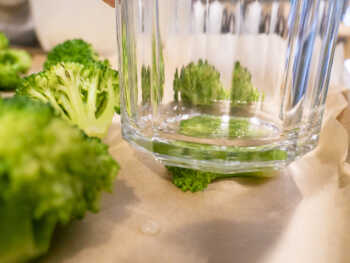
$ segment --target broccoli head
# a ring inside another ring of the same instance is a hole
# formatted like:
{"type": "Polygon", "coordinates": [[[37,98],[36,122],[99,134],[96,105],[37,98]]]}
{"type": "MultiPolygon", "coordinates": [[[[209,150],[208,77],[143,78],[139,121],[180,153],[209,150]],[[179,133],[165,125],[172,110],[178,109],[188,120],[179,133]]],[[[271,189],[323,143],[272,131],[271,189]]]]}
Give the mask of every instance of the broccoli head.
{"type": "Polygon", "coordinates": [[[9,41],[7,37],[6,37],[4,33],[0,32],[0,50],[5,49],[7,49],[9,45],[9,41]]]}
{"type": "Polygon", "coordinates": [[[15,90],[21,82],[20,74],[25,73],[29,70],[32,61],[30,56],[27,52],[23,50],[9,49],[0,50],[0,90],[15,90]]]}
{"type": "Polygon", "coordinates": [[[110,191],[113,182],[119,169],[118,165],[108,153],[107,147],[99,139],[89,138],[79,130],[57,116],[51,107],[42,103],[25,98],[17,96],[13,98],[0,101],[0,134],[1,138],[0,153],[0,263],[26,262],[43,254],[48,250],[52,234],[57,224],[65,224],[74,219],[82,218],[87,211],[97,212],[99,208],[99,200],[101,192],[105,190],[110,191]]]}
{"type": "Polygon", "coordinates": [[[250,104],[258,101],[262,97],[258,90],[253,86],[251,73],[238,62],[236,62],[233,73],[232,82],[231,97],[231,101],[232,105],[241,105],[250,104]]]}
{"type": "MultiPolygon", "coordinates": [[[[50,67],[62,62],[74,62],[82,64],[86,64],[99,62],[99,57],[97,53],[90,44],[80,39],[76,39],[72,40],[68,40],[56,46],[48,53],[46,61],[44,65],[44,69],[49,69],[50,67]]],[[[106,59],[103,63],[109,66],[109,63],[106,59]]]]}
{"type": "Polygon", "coordinates": [[[4,65],[0,63],[0,90],[7,91],[13,90],[17,88],[19,86],[21,82],[21,78],[17,72],[10,66],[8,65],[4,65]]]}
{"type": "Polygon", "coordinates": [[[182,191],[187,192],[187,191],[196,192],[205,190],[208,186],[208,185],[216,180],[235,177],[247,177],[260,178],[269,177],[269,173],[257,172],[244,173],[228,174],[224,174],[214,173],[196,170],[184,168],[174,167],[167,167],[168,171],[173,175],[173,181],[174,185],[181,189],[182,191]]]}
{"type": "Polygon", "coordinates": [[[176,71],[173,85],[175,94],[175,101],[178,101],[180,97],[182,102],[189,105],[199,106],[212,105],[215,101],[225,99],[226,97],[226,93],[220,79],[220,73],[211,65],[206,61],[199,60],[198,64],[192,63],[182,68],[180,74],[176,71]]]}
{"type": "Polygon", "coordinates": [[[0,53],[0,64],[3,65],[10,67],[17,73],[27,73],[31,66],[32,62],[31,55],[30,57],[29,53],[24,50],[11,49],[7,49],[5,50],[1,50],[0,53]]]}
{"type": "Polygon", "coordinates": [[[23,80],[21,85],[17,92],[18,95],[23,95],[35,99],[50,103],[59,114],[65,119],[76,125],[83,130],[87,135],[101,138],[105,136],[112,122],[116,106],[120,104],[118,73],[107,66],[103,64],[92,63],[88,65],[66,62],[68,63],[60,63],[43,72],[29,76],[23,80]]]}

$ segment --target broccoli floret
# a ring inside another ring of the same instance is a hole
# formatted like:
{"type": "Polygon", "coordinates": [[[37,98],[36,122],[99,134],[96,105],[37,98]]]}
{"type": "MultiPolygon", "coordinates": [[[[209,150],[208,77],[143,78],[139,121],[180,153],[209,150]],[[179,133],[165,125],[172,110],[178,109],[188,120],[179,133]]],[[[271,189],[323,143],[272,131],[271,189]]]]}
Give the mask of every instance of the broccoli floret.
{"type": "Polygon", "coordinates": [[[20,74],[25,73],[29,70],[32,61],[30,56],[27,52],[23,50],[9,49],[0,50],[0,90],[15,90],[20,83],[21,77],[20,79],[20,74]]]}
{"type": "Polygon", "coordinates": [[[93,64],[85,65],[67,62],[68,63],[60,63],[41,73],[35,74],[25,78],[17,92],[17,94],[40,100],[44,102],[49,102],[62,117],[81,128],[87,135],[103,138],[106,134],[112,122],[116,105],[120,105],[118,73],[107,66],[102,64],[93,64]]]}
{"type": "Polygon", "coordinates": [[[249,130],[250,124],[248,120],[242,119],[234,119],[232,118],[225,122],[222,118],[206,115],[202,115],[200,116],[196,116],[189,119],[183,120],[180,123],[179,133],[183,135],[195,137],[202,137],[206,138],[210,137],[219,138],[231,138],[246,137],[251,135],[249,130]]]}
{"type": "MultiPolygon", "coordinates": [[[[99,62],[99,57],[97,53],[90,44],[80,39],[75,39],[73,40],[69,40],[62,43],[56,46],[48,53],[46,61],[44,65],[44,69],[48,69],[58,63],[65,62],[74,62],[82,64],[86,64],[99,62]]],[[[107,65],[110,63],[106,60],[102,62],[107,65]]]]}
{"type": "Polygon", "coordinates": [[[11,67],[15,72],[20,73],[27,73],[31,66],[32,62],[31,55],[30,57],[29,53],[23,50],[11,49],[7,49],[5,50],[1,50],[0,53],[0,63],[1,65],[5,65],[11,67]]]}
{"type": "Polygon", "coordinates": [[[259,92],[253,85],[252,81],[252,77],[250,73],[246,68],[242,67],[240,63],[236,61],[233,73],[232,81],[231,98],[231,102],[233,106],[238,105],[244,105],[259,101],[262,96],[259,92]]]}
{"type": "Polygon", "coordinates": [[[0,133],[1,137],[0,154],[0,263],[26,262],[43,254],[48,250],[53,232],[57,224],[65,224],[74,219],[82,218],[87,211],[97,212],[99,208],[99,200],[102,191],[110,191],[113,182],[119,170],[119,166],[108,153],[108,148],[99,139],[89,138],[79,130],[57,116],[50,106],[22,97],[0,100],[0,133]]]}
{"type": "Polygon", "coordinates": [[[19,75],[11,66],[5,65],[0,64],[0,90],[7,91],[14,90],[19,86],[21,82],[21,78],[19,75]]]}
{"type": "Polygon", "coordinates": [[[235,173],[237,174],[223,174],[207,172],[196,170],[184,168],[174,167],[167,167],[168,171],[172,174],[173,178],[173,183],[184,192],[190,191],[192,192],[196,192],[205,190],[208,186],[208,185],[216,180],[221,179],[237,177],[253,177],[260,178],[269,177],[269,174],[265,172],[235,173]]]}
{"type": "Polygon", "coordinates": [[[0,50],[5,49],[7,49],[9,45],[9,41],[7,37],[1,32],[0,33],[0,50]]]}
{"type": "MultiPolygon", "coordinates": [[[[224,150],[216,149],[216,151],[212,145],[199,144],[186,142],[176,142],[175,146],[162,143],[154,143],[153,148],[155,152],[166,155],[168,154],[177,157],[191,156],[193,158],[200,160],[220,160],[240,162],[261,162],[282,161],[287,160],[288,156],[286,151],[278,149],[264,149],[262,146],[261,149],[249,150],[243,148],[245,147],[226,147],[224,150]]],[[[214,173],[191,169],[167,166],[167,168],[172,175],[172,180],[173,184],[182,190],[194,192],[205,190],[209,184],[218,179],[221,179],[237,177],[243,177],[266,178],[274,176],[274,174],[266,171],[266,169],[255,172],[245,173],[238,173],[226,174],[214,173]]]]}
{"type": "Polygon", "coordinates": [[[175,77],[173,85],[175,94],[174,101],[178,101],[180,97],[182,102],[186,104],[198,106],[212,105],[215,101],[225,99],[226,97],[226,93],[220,80],[220,73],[211,65],[206,61],[199,60],[198,64],[192,63],[182,68],[180,75],[176,69],[175,77]]]}

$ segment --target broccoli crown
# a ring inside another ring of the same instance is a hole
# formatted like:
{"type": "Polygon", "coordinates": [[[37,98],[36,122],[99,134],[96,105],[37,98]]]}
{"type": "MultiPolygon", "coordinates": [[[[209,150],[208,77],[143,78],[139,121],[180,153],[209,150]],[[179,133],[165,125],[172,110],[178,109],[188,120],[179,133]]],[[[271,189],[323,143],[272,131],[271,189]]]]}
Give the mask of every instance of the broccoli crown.
{"type": "Polygon", "coordinates": [[[231,98],[231,102],[233,105],[250,104],[254,102],[257,102],[262,97],[258,90],[253,86],[252,81],[252,77],[250,73],[246,68],[242,67],[240,63],[236,61],[233,73],[232,81],[231,98]]]}
{"type": "Polygon", "coordinates": [[[115,177],[119,169],[118,165],[108,153],[107,147],[99,139],[89,138],[79,130],[57,116],[50,106],[22,97],[17,96],[13,98],[0,101],[0,137],[2,142],[0,148],[0,263],[25,262],[46,252],[48,248],[52,234],[56,224],[65,224],[73,219],[83,217],[87,210],[94,212],[98,211],[100,194],[104,190],[110,191],[115,177]]]}
{"type": "Polygon", "coordinates": [[[119,82],[118,73],[105,65],[93,63],[88,65],[68,62],[57,64],[46,71],[29,76],[22,81],[21,85],[17,91],[17,94],[26,96],[46,102],[49,102],[62,117],[76,125],[84,131],[87,135],[101,138],[105,136],[111,124],[116,109],[116,105],[120,105],[119,86],[119,82]]]}
{"type": "Polygon", "coordinates": [[[25,73],[30,69],[32,62],[31,56],[27,52],[23,50],[11,49],[7,49],[5,50],[1,50],[0,53],[0,63],[1,65],[5,65],[12,68],[16,73],[25,73]]]}
{"type": "MultiPolygon", "coordinates": [[[[91,63],[98,62],[99,58],[97,53],[90,44],[80,39],[75,39],[73,40],[68,40],[56,46],[48,53],[46,61],[44,65],[44,69],[48,69],[58,63],[63,62],[74,62],[83,64],[87,64],[91,63]]],[[[109,65],[108,61],[106,60],[103,62],[107,65],[109,65]]]]}
{"type": "Polygon", "coordinates": [[[208,186],[210,184],[216,180],[227,178],[238,177],[266,178],[271,176],[269,174],[261,171],[257,172],[242,173],[228,174],[224,174],[214,173],[185,168],[173,167],[167,167],[168,171],[172,174],[173,180],[174,185],[176,186],[184,192],[190,191],[191,192],[196,192],[205,190],[208,186]]]}
{"type": "Polygon", "coordinates": [[[0,64],[0,90],[7,91],[13,90],[17,88],[20,84],[21,83],[21,79],[17,72],[10,66],[0,64]]]}
{"type": "Polygon", "coordinates": [[[4,33],[0,32],[0,50],[5,49],[7,49],[9,45],[9,41],[5,35],[4,33]]]}
{"type": "Polygon", "coordinates": [[[206,61],[199,60],[198,64],[192,63],[182,68],[180,74],[176,71],[173,85],[175,94],[175,101],[179,101],[179,94],[183,103],[193,105],[200,105],[200,106],[213,104],[215,101],[225,99],[226,93],[220,80],[220,73],[211,65],[206,61]]]}
{"type": "Polygon", "coordinates": [[[26,51],[22,50],[9,49],[0,50],[0,90],[13,90],[17,88],[21,81],[20,74],[22,73],[26,73],[29,69],[31,65],[31,57],[26,51]]]}
{"type": "Polygon", "coordinates": [[[222,118],[213,116],[205,115],[197,116],[181,121],[180,124],[179,133],[183,135],[195,137],[202,137],[206,138],[210,137],[219,138],[232,138],[246,137],[252,135],[250,129],[250,124],[248,120],[242,119],[237,119],[231,118],[227,121],[224,121],[222,118]]]}

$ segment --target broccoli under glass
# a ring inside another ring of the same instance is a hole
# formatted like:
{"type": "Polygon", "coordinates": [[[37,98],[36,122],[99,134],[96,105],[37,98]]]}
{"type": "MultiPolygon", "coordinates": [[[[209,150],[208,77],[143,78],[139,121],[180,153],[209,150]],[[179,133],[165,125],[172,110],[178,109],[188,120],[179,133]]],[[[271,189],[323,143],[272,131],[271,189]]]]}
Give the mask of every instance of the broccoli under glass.
{"type": "Polygon", "coordinates": [[[328,87],[337,33],[344,4],[344,0],[287,1],[251,0],[213,1],[187,0],[121,0],[117,6],[117,20],[120,67],[122,129],[124,138],[138,148],[149,152],[169,167],[181,167],[221,174],[259,171],[263,169],[280,169],[317,146],[328,87]]]}

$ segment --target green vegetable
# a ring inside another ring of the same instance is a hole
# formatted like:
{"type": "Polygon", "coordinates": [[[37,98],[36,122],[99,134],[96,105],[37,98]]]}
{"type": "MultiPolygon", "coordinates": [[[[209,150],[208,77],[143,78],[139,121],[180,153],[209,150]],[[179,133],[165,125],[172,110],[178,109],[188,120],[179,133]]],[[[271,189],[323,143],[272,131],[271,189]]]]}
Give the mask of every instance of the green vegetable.
{"type": "Polygon", "coordinates": [[[66,224],[72,220],[82,218],[87,211],[98,212],[101,191],[110,190],[119,169],[118,165],[108,153],[107,147],[98,139],[86,137],[81,131],[55,115],[50,106],[22,97],[16,97],[0,101],[0,166],[0,263],[8,263],[27,262],[47,252],[50,244],[52,234],[57,224],[66,224]]]}
{"type": "Polygon", "coordinates": [[[198,64],[192,63],[182,68],[180,73],[180,75],[176,69],[175,77],[173,85],[175,94],[175,101],[179,101],[180,97],[182,102],[189,105],[200,106],[211,105],[218,100],[222,100],[226,98],[226,94],[220,79],[220,73],[211,65],[206,61],[199,60],[198,64]]]}
{"type": "Polygon", "coordinates": [[[56,46],[48,53],[46,61],[44,65],[44,69],[48,69],[57,64],[63,62],[74,62],[82,64],[96,63],[104,63],[109,66],[109,62],[106,60],[102,62],[99,61],[99,57],[97,53],[90,44],[80,39],[72,39],[74,40],[69,40],[62,43],[56,46]]]}
{"type": "Polygon", "coordinates": [[[21,78],[18,74],[12,67],[8,65],[4,65],[0,64],[0,90],[7,91],[13,90],[17,88],[20,84],[21,82],[21,78]]]}
{"type": "Polygon", "coordinates": [[[173,183],[180,189],[185,192],[189,191],[194,192],[202,191],[206,189],[210,183],[214,182],[215,180],[236,177],[247,177],[260,178],[269,177],[269,173],[257,172],[245,173],[227,174],[223,174],[207,172],[196,170],[184,168],[174,167],[167,167],[168,171],[172,174],[173,178],[173,183]]]}
{"type": "Polygon", "coordinates": [[[237,105],[241,105],[250,104],[259,100],[262,96],[259,92],[254,86],[252,82],[252,77],[250,73],[246,68],[242,67],[240,63],[236,61],[234,69],[232,80],[231,99],[231,103],[233,106],[237,105]]]}
{"type": "Polygon", "coordinates": [[[0,33],[0,50],[5,49],[7,49],[9,45],[9,42],[6,36],[1,31],[0,33]]]}
{"type": "Polygon", "coordinates": [[[20,83],[21,79],[20,75],[27,72],[31,66],[32,61],[30,56],[27,52],[23,50],[11,49],[8,48],[8,41],[4,34],[0,33],[0,90],[15,90],[20,83]]]}
{"type": "Polygon", "coordinates": [[[81,128],[88,135],[103,138],[106,134],[112,122],[116,105],[120,105],[118,73],[107,66],[103,64],[92,63],[87,65],[67,62],[68,63],[60,63],[41,73],[35,74],[25,78],[16,94],[27,96],[45,102],[49,102],[62,117],[81,128]]]}
{"type": "Polygon", "coordinates": [[[250,147],[229,146],[223,147],[207,144],[197,143],[182,141],[174,141],[170,144],[158,141],[154,141],[152,144],[152,151],[160,155],[169,155],[174,157],[187,158],[192,158],[196,160],[215,161],[250,162],[259,162],[280,161],[288,160],[288,155],[285,150],[272,148],[264,146],[250,147]]]}
{"type": "Polygon", "coordinates": [[[196,116],[189,119],[183,120],[180,123],[179,133],[183,135],[195,137],[200,137],[207,138],[211,137],[218,138],[234,138],[250,136],[250,129],[249,131],[250,124],[248,120],[242,119],[234,119],[232,118],[225,122],[222,118],[206,115],[202,115],[200,116],[196,116]]]}
{"type": "MultiPolygon", "coordinates": [[[[286,151],[278,149],[266,149],[262,146],[251,149],[242,147],[225,147],[222,149],[216,146],[196,143],[184,142],[177,142],[173,145],[170,146],[167,144],[159,142],[153,142],[153,151],[158,154],[184,158],[193,158],[197,160],[223,161],[246,162],[263,162],[282,161],[287,160],[288,156],[286,151]]],[[[249,173],[239,173],[227,174],[213,173],[190,169],[171,167],[167,167],[173,177],[173,183],[178,187],[184,191],[190,191],[194,192],[203,190],[211,183],[217,179],[220,179],[234,177],[250,177],[262,178],[274,176],[268,172],[267,174],[265,170],[249,173]]]]}
{"type": "Polygon", "coordinates": [[[12,49],[7,49],[5,50],[1,50],[0,53],[0,64],[3,65],[10,67],[16,72],[19,73],[25,73],[30,69],[32,62],[30,55],[26,51],[22,50],[12,49]]]}

